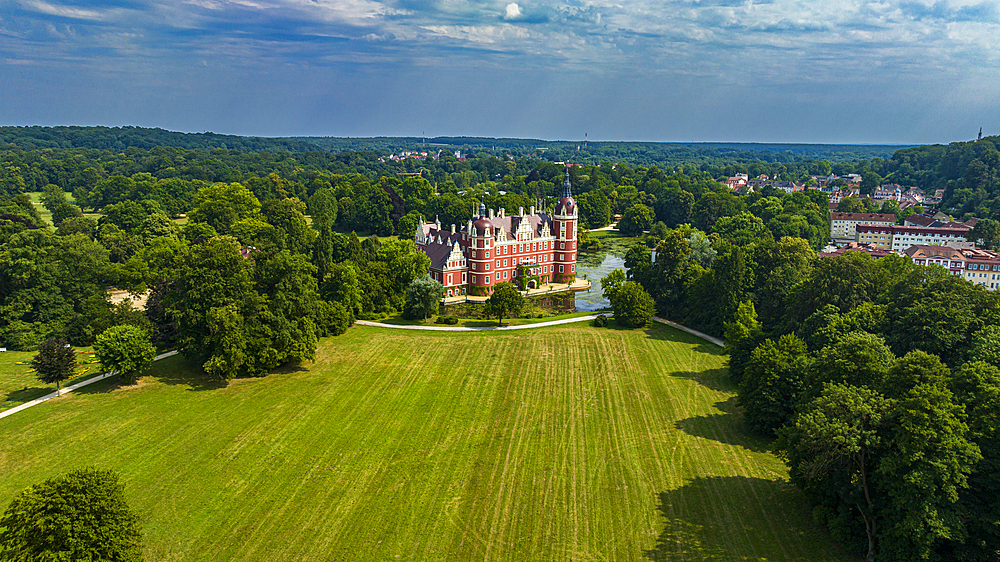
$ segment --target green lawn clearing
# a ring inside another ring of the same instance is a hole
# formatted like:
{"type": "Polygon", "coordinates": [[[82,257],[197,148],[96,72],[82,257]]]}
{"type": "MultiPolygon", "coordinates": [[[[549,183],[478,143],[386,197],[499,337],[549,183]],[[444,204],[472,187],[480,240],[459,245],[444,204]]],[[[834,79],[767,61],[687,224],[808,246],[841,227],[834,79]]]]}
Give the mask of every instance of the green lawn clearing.
{"type": "Polygon", "coordinates": [[[788,482],[785,465],[766,450],[767,443],[743,436],[719,348],[666,326],[630,331],[579,324],[512,332],[439,333],[353,326],[344,336],[321,341],[316,363],[222,386],[199,373],[196,365],[179,356],[158,361],[137,386],[123,388],[103,381],[0,421],[0,508],[26,486],[85,464],[119,470],[146,529],[146,561],[552,560],[849,560],[814,523],[802,495],[788,482]]]}
{"type": "MultiPolygon", "coordinates": [[[[0,411],[15,407],[55,391],[57,385],[42,383],[37,377],[30,364],[37,352],[23,352],[10,351],[0,353],[0,411]]],[[[67,381],[63,381],[62,388],[74,383],[95,376],[101,372],[99,363],[92,363],[95,359],[89,348],[77,348],[78,353],[77,360],[80,364],[75,375],[67,381]]]]}

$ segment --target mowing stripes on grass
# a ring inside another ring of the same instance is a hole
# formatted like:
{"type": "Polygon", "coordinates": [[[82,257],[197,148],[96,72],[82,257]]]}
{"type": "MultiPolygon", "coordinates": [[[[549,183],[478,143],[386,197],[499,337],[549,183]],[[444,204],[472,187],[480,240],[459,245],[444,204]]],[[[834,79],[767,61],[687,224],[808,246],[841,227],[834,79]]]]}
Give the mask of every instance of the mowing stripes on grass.
{"type": "Polygon", "coordinates": [[[127,496],[142,514],[147,536],[147,561],[303,560],[847,560],[814,525],[801,495],[786,480],[784,465],[766,451],[766,444],[743,436],[734,417],[733,393],[717,348],[666,326],[630,331],[569,325],[520,332],[438,333],[355,327],[343,336],[322,341],[315,364],[221,386],[208,381],[180,356],[164,360],[134,389],[97,383],[92,390],[36,407],[0,422],[0,505],[28,484],[84,464],[119,469],[127,482],[127,496]]]}

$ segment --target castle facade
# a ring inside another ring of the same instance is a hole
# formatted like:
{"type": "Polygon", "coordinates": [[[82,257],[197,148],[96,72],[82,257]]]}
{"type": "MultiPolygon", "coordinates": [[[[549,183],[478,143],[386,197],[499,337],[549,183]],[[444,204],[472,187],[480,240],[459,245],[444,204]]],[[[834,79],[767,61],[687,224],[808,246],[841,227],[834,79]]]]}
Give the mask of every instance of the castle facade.
{"type": "Polygon", "coordinates": [[[571,283],[576,277],[578,209],[573,197],[567,169],[562,194],[551,216],[532,207],[526,215],[522,207],[516,215],[508,215],[504,208],[488,211],[481,203],[478,217],[472,217],[460,231],[453,223],[449,229],[443,229],[440,221],[428,224],[421,221],[416,232],[416,244],[431,260],[429,275],[444,286],[446,296],[469,294],[489,295],[496,284],[512,280],[522,291],[549,283],[571,283]]]}

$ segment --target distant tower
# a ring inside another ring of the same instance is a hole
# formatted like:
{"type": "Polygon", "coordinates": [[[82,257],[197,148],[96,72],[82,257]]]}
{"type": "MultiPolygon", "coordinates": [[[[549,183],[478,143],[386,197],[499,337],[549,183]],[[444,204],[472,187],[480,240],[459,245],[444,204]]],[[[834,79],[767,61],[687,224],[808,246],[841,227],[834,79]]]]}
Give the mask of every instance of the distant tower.
{"type": "Polygon", "coordinates": [[[979,131],[979,132],[978,136],[977,141],[982,139],[982,126],[979,131]]]}
{"type": "Polygon", "coordinates": [[[585,133],[585,137],[584,150],[587,150],[588,140],[588,135],[589,134],[585,133]]]}
{"type": "Polygon", "coordinates": [[[578,208],[575,201],[572,197],[569,173],[569,167],[566,168],[562,196],[556,203],[553,217],[555,241],[554,260],[553,265],[556,269],[552,279],[556,282],[571,283],[575,278],[576,269],[578,208]]]}

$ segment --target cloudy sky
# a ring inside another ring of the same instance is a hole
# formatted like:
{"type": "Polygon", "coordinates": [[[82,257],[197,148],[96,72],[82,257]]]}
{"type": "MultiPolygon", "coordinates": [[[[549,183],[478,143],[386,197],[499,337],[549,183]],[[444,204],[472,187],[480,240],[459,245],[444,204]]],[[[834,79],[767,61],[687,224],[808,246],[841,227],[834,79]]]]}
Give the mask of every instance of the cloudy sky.
{"type": "Polygon", "coordinates": [[[902,143],[948,142],[973,138],[982,126],[985,134],[1000,134],[1000,0],[879,1],[827,0],[574,0],[568,2],[459,0],[0,0],[0,124],[85,124],[150,126],[178,130],[252,135],[409,136],[465,135],[608,140],[902,143]]]}

